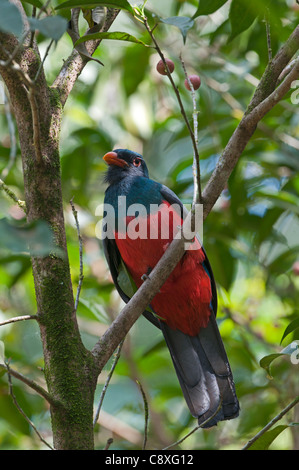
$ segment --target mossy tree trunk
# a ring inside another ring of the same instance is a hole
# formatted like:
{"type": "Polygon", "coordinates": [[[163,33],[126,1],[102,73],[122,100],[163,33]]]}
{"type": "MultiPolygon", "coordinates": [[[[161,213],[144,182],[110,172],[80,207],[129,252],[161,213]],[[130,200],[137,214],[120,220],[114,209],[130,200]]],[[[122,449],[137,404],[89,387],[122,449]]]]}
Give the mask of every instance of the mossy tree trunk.
{"type": "MultiPolygon", "coordinates": [[[[63,256],[32,257],[32,264],[37,306],[37,318],[40,328],[45,364],[45,376],[49,393],[52,398],[50,405],[54,444],[55,449],[93,449],[93,400],[99,370],[91,352],[86,349],[82,343],[77,323],[68,257],[63,210],[59,148],[59,137],[63,106],[71,88],[87,61],[74,50],[69,64],[65,64],[59,85],[48,86],[42,67],[33,91],[35,114],[30,100],[25,78],[34,79],[41,63],[37,47],[34,42],[32,47],[25,45],[14,58],[12,66],[0,67],[0,72],[7,87],[18,128],[22,158],[27,222],[43,220],[48,223],[53,233],[55,243],[63,256]],[[76,64],[75,78],[73,71],[71,87],[68,72],[76,64]],[[35,128],[37,116],[39,130],[35,128]],[[35,142],[38,131],[39,143],[35,142]]],[[[15,37],[1,33],[0,40],[4,47],[0,51],[0,60],[4,61],[15,51],[18,44],[15,37]]],[[[114,9],[111,15],[107,15],[105,29],[109,28],[117,13],[114,9]]],[[[98,46],[95,42],[93,49],[98,46]]]]}
{"type": "MultiPolygon", "coordinates": [[[[82,56],[74,50],[64,64],[52,87],[47,84],[36,43],[19,48],[17,41],[13,36],[0,33],[0,72],[8,89],[18,128],[22,158],[27,221],[46,220],[52,230],[56,245],[60,248],[63,256],[32,257],[32,267],[35,285],[37,308],[37,319],[40,329],[44,355],[45,371],[51,413],[54,444],[55,449],[93,449],[93,400],[98,375],[118,345],[161,287],[183,252],[184,239],[172,243],[138,291],[91,351],[87,350],[82,343],[77,323],[68,257],[64,221],[60,169],[59,138],[63,107],[71,90],[88,59],[86,55],[82,56]],[[29,86],[39,70],[39,74],[33,88],[29,86]],[[5,65],[6,60],[13,54],[13,58],[5,65]]],[[[299,75],[299,60],[297,59],[286,78],[276,87],[280,75],[299,47],[299,27],[297,27],[286,43],[270,63],[253,97],[248,109],[220,157],[217,165],[203,192],[204,218],[208,215],[219,196],[258,123],[285,95],[299,75]],[[272,84],[268,81],[270,68],[272,72],[272,84]]],[[[102,31],[107,31],[118,14],[118,10],[108,9],[102,31]]],[[[92,54],[100,42],[88,41],[88,53],[92,54]]],[[[20,0],[10,0],[16,4],[22,10],[20,0]]]]}

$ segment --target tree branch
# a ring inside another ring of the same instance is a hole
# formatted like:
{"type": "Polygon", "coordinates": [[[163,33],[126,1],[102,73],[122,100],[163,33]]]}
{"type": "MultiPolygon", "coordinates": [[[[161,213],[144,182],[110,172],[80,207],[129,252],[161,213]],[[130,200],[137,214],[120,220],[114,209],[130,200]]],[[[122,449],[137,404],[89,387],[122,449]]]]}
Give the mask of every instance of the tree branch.
{"type": "Polygon", "coordinates": [[[299,26],[297,26],[286,42],[281,48],[272,60],[268,64],[262,77],[256,89],[252,99],[247,109],[246,113],[248,114],[251,110],[265,99],[276,87],[277,81],[281,73],[285,68],[291,60],[299,48],[299,26]]]}
{"type": "Polygon", "coordinates": [[[13,323],[20,321],[24,321],[34,319],[34,320],[38,320],[38,315],[25,315],[21,316],[15,317],[9,319],[2,322],[0,322],[0,326],[2,326],[13,323]]]}
{"type": "MultiPolygon", "coordinates": [[[[87,63],[90,59],[86,56],[82,55],[75,49],[74,49],[63,65],[58,75],[53,83],[52,87],[59,91],[62,107],[64,105],[77,79],[87,63]]],[[[120,11],[112,8],[107,9],[106,18],[103,26],[99,32],[107,32],[120,11]]],[[[101,41],[102,40],[91,40],[86,43],[86,47],[90,55],[92,55],[98,47],[101,41]]]]}
{"type": "Polygon", "coordinates": [[[299,59],[298,57],[293,65],[292,69],[282,83],[266,98],[251,111],[245,118],[245,124],[252,125],[256,126],[257,122],[258,122],[279,102],[290,89],[293,81],[299,77],[299,59]]]}
{"type": "Polygon", "coordinates": [[[182,56],[180,56],[181,63],[184,71],[187,82],[188,82],[192,98],[193,108],[193,125],[194,131],[193,131],[195,143],[195,147],[193,150],[193,163],[192,167],[193,171],[193,183],[194,187],[193,192],[193,208],[196,204],[201,203],[202,199],[201,182],[200,165],[198,149],[198,115],[196,99],[196,94],[192,83],[188,75],[182,56]],[[196,147],[197,151],[194,151],[196,147]]]}
{"type": "Polygon", "coordinates": [[[31,49],[27,45],[30,40],[30,30],[27,18],[20,0],[12,0],[19,10],[23,18],[24,24],[24,31],[19,42],[15,37],[1,33],[1,39],[0,70],[11,94],[12,84],[9,86],[8,81],[12,76],[11,72],[19,76],[21,89],[17,91],[20,97],[21,93],[26,93],[29,102],[32,118],[33,146],[37,163],[42,163],[42,138],[40,130],[40,126],[44,124],[43,117],[43,105],[45,105],[45,101],[48,96],[46,79],[43,73],[41,74],[43,64],[41,60],[37,45],[34,40],[31,49]],[[29,61],[32,67],[27,67],[29,61]],[[5,60],[1,60],[4,54],[5,60]],[[38,95],[39,101],[37,101],[36,95],[38,95]],[[35,74],[35,78],[31,75],[35,74]]]}
{"type": "Polygon", "coordinates": [[[242,119],[233,134],[223,152],[203,192],[204,220],[212,209],[224,188],[229,178],[247,144],[254,133],[258,123],[284,96],[289,91],[291,84],[299,75],[299,59],[297,59],[291,70],[283,82],[275,89],[278,78],[299,47],[299,25],[283,47],[269,64],[266,69],[247,109],[242,119]]]}
{"type": "Polygon", "coordinates": [[[26,71],[22,69],[22,67],[10,58],[13,56],[8,56],[8,61],[0,61],[0,67],[5,68],[9,68],[20,76],[21,81],[25,84],[32,115],[33,131],[33,143],[35,150],[36,159],[38,163],[42,163],[41,139],[40,130],[40,119],[38,107],[35,94],[36,90],[35,81],[32,80],[26,71]]]}
{"type": "MultiPolygon", "coordinates": [[[[11,375],[25,384],[40,395],[41,396],[50,404],[57,405],[57,403],[49,393],[42,387],[32,380],[13,369],[9,366],[9,370],[10,374],[11,375]]],[[[5,364],[0,364],[1,369],[2,368],[6,368],[7,372],[8,370],[7,363],[5,364]]]]}

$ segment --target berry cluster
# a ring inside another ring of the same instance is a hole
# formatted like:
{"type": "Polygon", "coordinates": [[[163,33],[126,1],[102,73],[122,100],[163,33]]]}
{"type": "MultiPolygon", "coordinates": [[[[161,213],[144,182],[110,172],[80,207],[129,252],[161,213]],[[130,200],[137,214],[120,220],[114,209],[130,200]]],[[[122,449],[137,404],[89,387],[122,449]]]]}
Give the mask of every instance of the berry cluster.
{"type": "MultiPolygon", "coordinates": [[[[167,65],[167,69],[164,62],[162,59],[157,63],[156,68],[159,74],[163,75],[167,75],[168,72],[173,73],[175,67],[173,61],[169,59],[166,58],[165,61],[167,65]]],[[[201,80],[199,76],[194,74],[189,76],[185,79],[184,84],[187,90],[191,91],[191,89],[189,81],[190,81],[192,85],[194,90],[196,90],[200,87],[201,83],[201,80]]]]}

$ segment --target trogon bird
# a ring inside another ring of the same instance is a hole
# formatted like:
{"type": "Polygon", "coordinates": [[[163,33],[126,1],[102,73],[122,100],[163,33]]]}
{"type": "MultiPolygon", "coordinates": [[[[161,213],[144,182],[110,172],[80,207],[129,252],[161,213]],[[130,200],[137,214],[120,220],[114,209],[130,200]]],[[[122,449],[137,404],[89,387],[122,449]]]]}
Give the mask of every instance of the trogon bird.
{"type": "MultiPolygon", "coordinates": [[[[217,297],[215,282],[210,264],[206,254],[198,239],[195,238],[193,249],[186,250],[182,258],[152,301],[149,309],[142,314],[163,332],[184,397],[192,415],[198,419],[198,424],[208,428],[215,425],[220,421],[235,418],[239,413],[239,406],[231,370],[225,349],[216,323],[217,297]]],[[[133,294],[121,280],[125,272],[137,288],[143,283],[144,275],[148,276],[173,239],[173,230],[162,234],[163,224],[168,220],[175,226],[182,226],[186,209],[175,193],[165,186],[149,178],[147,167],[142,155],[126,149],[117,149],[104,155],[103,159],[109,165],[104,179],[108,184],[104,198],[103,243],[104,251],[116,289],[124,301],[128,302],[133,294]],[[131,236],[127,228],[135,218],[145,226],[146,236],[131,236]],[[119,200],[125,201],[124,215],[120,213],[119,200]],[[141,204],[145,211],[134,212],[135,204],[141,204]],[[113,207],[112,216],[108,217],[108,207],[113,207]],[[156,237],[150,236],[153,226],[156,237]],[[134,209],[132,213],[127,211],[130,206],[134,209]],[[180,210],[172,210],[173,206],[180,210]]]]}

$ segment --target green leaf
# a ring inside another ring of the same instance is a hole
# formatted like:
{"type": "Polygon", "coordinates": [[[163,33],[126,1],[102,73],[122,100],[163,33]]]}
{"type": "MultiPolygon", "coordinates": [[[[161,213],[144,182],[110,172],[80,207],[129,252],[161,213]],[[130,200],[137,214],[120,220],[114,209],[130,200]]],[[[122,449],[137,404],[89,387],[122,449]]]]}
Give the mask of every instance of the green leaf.
{"type": "Polygon", "coordinates": [[[0,240],[0,248],[11,251],[15,253],[20,253],[27,252],[34,256],[46,256],[54,252],[57,255],[61,255],[62,251],[54,243],[53,234],[49,226],[46,222],[41,220],[29,223],[30,224],[16,223],[5,218],[0,220],[0,231],[1,235],[0,240]]]}
{"type": "Polygon", "coordinates": [[[0,0],[1,5],[0,24],[0,31],[7,33],[13,34],[18,37],[22,36],[23,28],[23,22],[21,14],[18,8],[7,0],[0,0]]]}
{"type": "Polygon", "coordinates": [[[66,19],[62,17],[57,15],[58,16],[49,16],[40,20],[35,18],[28,18],[29,24],[31,30],[39,30],[40,33],[46,37],[53,39],[57,42],[65,32],[67,28],[68,23],[66,19]]]}
{"type": "Polygon", "coordinates": [[[255,193],[255,195],[258,199],[258,197],[265,198],[270,201],[277,207],[279,207],[285,210],[289,210],[297,214],[299,214],[299,197],[294,194],[290,193],[286,191],[281,191],[277,193],[272,194],[265,191],[260,190],[255,193]]]}
{"type": "Polygon", "coordinates": [[[122,79],[122,83],[127,97],[134,93],[141,82],[146,79],[148,70],[150,54],[150,48],[143,48],[138,46],[134,44],[133,46],[127,47],[123,57],[122,66],[123,64],[122,71],[123,72],[122,79]],[[136,67],[136,62],[138,63],[139,67],[136,67]]]}
{"type": "Polygon", "coordinates": [[[79,300],[79,314],[87,318],[92,319],[96,318],[100,323],[107,324],[109,323],[109,319],[106,312],[104,307],[99,303],[94,301],[95,300],[88,300],[81,298],[79,300]]]}
{"type": "Polygon", "coordinates": [[[199,16],[204,15],[208,15],[213,13],[216,11],[225,4],[229,0],[211,0],[207,2],[206,0],[200,0],[198,8],[193,17],[193,18],[197,18],[199,16]]]}
{"type": "Polygon", "coordinates": [[[298,257],[299,249],[299,245],[297,245],[284,251],[280,254],[272,261],[268,263],[266,258],[265,262],[269,271],[270,272],[274,274],[280,273],[284,273],[289,270],[293,263],[296,259],[298,257]]]}
{"type": "Polygon", "coordinates": [[[127,296],[131,298],[135,293],[137,290],[137,288],[132,278],[123,261],[121,259],[121,263],[119,265],[119,270],[118,274],[117,281],[122,290],[127,296]]]}
{"type": "Polygon", "coordinates": [[[22,3],[28,3],[38,8],[42,8],[43,6],[43,5],[40,0],[22,0],[22,3]]]}
{"type": "Polygon", "coordinates": [[[251,450],[267,450],[272,443],[285,429],[289,427],[289,425],[279,425],[274,428],[268,431],[263,434],[247,449],[251,450]]]}
{"type": "Polygon", "coordinates": [[[229,39],[232,40],[241,33],[249,28],[254,21],[258,15],[259,11],[255,8],[256,4],[246,0],[232,0],[229,14],[229,18],[231,26],[231,34],[229,39]]]}
{"type": "Polygon", "coordinates": [[[171,17],[164,19],[160,18],[160,21],[166,24],[169,24],[175,26],[179,28],[183,37],[183,40],[185,44],[187,34],[189,30],[193,27],[194,23],[194,20],[188,17],[184,17],[174,16],[175,17],[171,17]]]}
{"type": "Polygon", "coordinates": [[[284,332],[280,343],[291,333],[297,329],[299,329],[299,318],[298,318],[294,320],[287,326],[287,327],[284,332]]]}
{"type": "Polygon", "coordinates": [[[75,47],[79,44],[89,40],[105,39],[118,40],[136,43],[147,47],[152,47],[147,45],[142,41],[138,39],[130,34],[125,32],[97,32],[99,33],[94,33],[86,35],[80,38],[75,42],[74,47],[75,47]]]}
{"type": "Polygon", "coordinates": [[[279,357],[287,355],[292,357],[297,360],[297,358],[298,344],[294,341],[284,348],[280,353],[276,353],[268,355],[264,357],[260,360],[260,366],[266,370],[270,377],[271,377],[270,368],[271,365],[274,360],[279,357]]]}
{"type": "Polygon", "coordinates": [[[73,0],[69,0],[56,7],[56,9],[69,8],[74,8],[78,7],[85,8],[93,8],[100,5],[109,7],[114,8],[127,10],[129,12],[134,15],[134,11],[132,7],[127,0],[114,0],[110,1],[98,0],[93,1],[73,0]]]}

